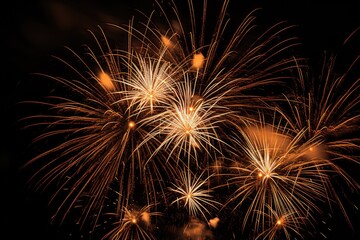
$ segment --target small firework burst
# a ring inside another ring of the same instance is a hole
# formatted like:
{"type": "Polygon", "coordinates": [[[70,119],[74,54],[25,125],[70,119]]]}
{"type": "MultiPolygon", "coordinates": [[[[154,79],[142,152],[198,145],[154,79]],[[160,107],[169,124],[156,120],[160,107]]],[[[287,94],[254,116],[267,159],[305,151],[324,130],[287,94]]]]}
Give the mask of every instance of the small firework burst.
{"type": "Polygon", "coordinates": [[[265,225],[269,226],[268,228],[263,230],[255,239],[275,239],[279,238],[290,239],[295,235],[301,237],[303,235],[301,231],[303,230],[299,224],[303,223],[303,219],[296,214],[292,213],[282,213],[280,214],[270,208],[270,211],[266,211],[270,214],[262,213],[266,216],[268,223],[265,225]]]}
{"type": "Polygon", "coordinates": [[[179,195],[172,203],[183,204],[188,210],[189,216],[195,217],[199,217],[199,215],[205,219],[207,219],[207,214],[211,214],[211,211],[218,208],[221,204],[215,200],[214,200],[212,195],[209,193],[213,192],[209,186],[209,181],[212,176],[208,176],[204,179],[201,179],[206,171],[203,171],[198,177],[189,171],[191,170],[185,170],[180,174],[180,178],[176,184],[175,182],[174,187],[168,188],[177,195],[179,195]]]}
{"type": "Polygon", "coordinates": [[[117,216],[120,218],[118,222],[113,223],[113,229],[108,232],[108,233],[104,235],[102,239],[107,239],[118,240],[122,239],[147,240],[152,240],[156,239],[153,233],[153,225],[151,221],[154,216],[161,216],[161,213],[151,211],[153,206],[152,205],[148,205],[139,209],[135,206],[122,207],[122,213],[117,216]]]}

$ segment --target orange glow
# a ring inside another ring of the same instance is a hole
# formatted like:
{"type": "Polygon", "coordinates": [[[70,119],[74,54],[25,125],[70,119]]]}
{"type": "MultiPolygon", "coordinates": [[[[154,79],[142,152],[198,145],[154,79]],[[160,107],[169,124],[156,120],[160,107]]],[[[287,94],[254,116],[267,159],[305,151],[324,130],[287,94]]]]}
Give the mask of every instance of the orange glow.
{"type": "Polygon", "coordinates": [[[101,72],[99,75],[99,80],[104,87],[109,90],[114,90],[115,87],[110,76],[106,73],[105,72],[101,72]]]}
{"type": "Polygon", "coordinates": [[[145,212],[141,214],[141,220],[148,225],[150,225],[151,221],[151,214],[149,212],[145,212]]]}
{"type": "Polygon", "coordinates": [[[134,128],[136,124],[135,123],[134,121],[129,121],[128,124],[129,129],[130,128],[134,128]]]}
{"type": "Polygon", "coordinates": [[[258,173],[258,177],[260,178],[264,175],[261,173],[262,172],[258,173]]]}
{"type": "Polygon", "coordinates": [[[170,39],[165,36],[162,35],[161,38],[162,41],[165,46],[169,48],[172,47],[172,43],[170,39]]]}
{"type": "Polygon", "coordinates": [[[313,145],[305,149],[305,156],[309,159],[321,159],[326,158],[325,150],[323,145],[313,145]]]}
{"type": "Polygon", "coordinates": [[[205,58],[203,54],[201,53],[197,53],[199,54],[194,54],[192,61],[192,66],[197,69],[202,68],[204,64],[205,58]]]}
{"type": "Polygon", "coordinates": [[[137,221],[134,217],[132,220],[132,223],[136,224],[137,221]]]}
{"type": "Polygon", "coordinates": [[[209,220],[209,225],[214,228],[216,228],[217,227],[220,220],[218,217],[216,217],[214,218],[209,220]]]}
{"type": "Polygon", "coordinates": [[[283,223],[281,219],[279,219],[276,224],[278,225],[282,225],[282,223],[283,223]]]}

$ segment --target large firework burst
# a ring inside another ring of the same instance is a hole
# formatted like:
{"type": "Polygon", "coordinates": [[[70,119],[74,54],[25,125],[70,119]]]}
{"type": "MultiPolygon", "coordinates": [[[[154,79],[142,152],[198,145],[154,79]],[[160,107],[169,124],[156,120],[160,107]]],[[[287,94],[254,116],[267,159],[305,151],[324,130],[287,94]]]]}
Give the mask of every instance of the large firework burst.
{"type": "Polygon", "coordinates": [[[313,213],[319,211],[318,202],[326,201],[326,185],[328,181],[327,170],[323,170],[321,166],[331,164],[326,161],[308,154],[308,148],[316,148],[320,141],[316,139],[304,146],[300,141],[304,131],[298,133],[292,136],[287,126],[280,121],[267,124],[262,116],[259,121],[247,123],[238,130],[239,134],[235,133],[232,145],[234,149],[231,158],[230,172],[226,174],[228,178],[226,185],[235,186],[227,204],[235,203],[234,210],[243,207],[247,209],[244,213],[242,226],[243,230],[247,228],[254,229],[255,236],[260,235],[273,225],[273,220],[269,221],[268,217],[275,215],[293,217],[292,223],[296,233],[306,220],[314,220],[313,213]]]}

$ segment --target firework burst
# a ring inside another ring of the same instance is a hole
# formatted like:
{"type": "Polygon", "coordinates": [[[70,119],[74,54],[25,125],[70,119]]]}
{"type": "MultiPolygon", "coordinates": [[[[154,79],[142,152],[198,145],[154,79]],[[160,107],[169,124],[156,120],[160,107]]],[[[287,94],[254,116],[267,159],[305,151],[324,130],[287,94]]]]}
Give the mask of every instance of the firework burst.
{"type": "Polygon", "coordinates": [[[157,58],[152,58],[149,56],[145,57],[136,53],[134,55],[130,55],[131,59],[125,60],[128,67],[127,71],[119,82],[125,85],[125,91],[114,93],[119,95],[119,102],[124,101],[129,102],[129,109],[135,108],[133,115],[149,112],[150,114],[154,113],[154,108],[169,105],[168,101],[174,91],[173,86],[179,70],[177,70],[168,62],[162,60],[162,54],[157,58]]]}
{"type": "Polygon", "coordinates": [[[45,148],[25,166],[41,164],[40,168],[30,180],[37,189],[56,188],[50,202],[56,204],[54,217],[62,222],[67,218],[76,217],[75,222],[93,229],[100,226],[105,215],[117,218],[103,239],[156,239],[152,219],[160,216],[159,209],[166,209],[171,205],[183,205],[191,219],[181,235],[191,239],[212,238],[213,234],[200,219],[205,220],[213,230],[229,216],[221,216],[222,211],[239,212],[242,230],[249,232],[254,239],[268,239],[302,237],[304,227],[315,223],[322,204],[340,200],[332,184],[332,176],[339,175],[352,187],[358,191],[358,183],[337,163],[344,160],[359,164],[358,158],[352,153],[359,150],[359,138],[350,134],[348,130],[359,126],[359,77],[350,83],[346,81],[351,69],[355,68],[358,58],[351,64],[350,70],[340,76],[333,76],[333,58],[323,68],[321,84],[308,83],[303,74],[303,59],[293,56],[292,48],[298,45],[298,39],[291,36],[292,27],[283,22],[276,23],[262,32],[257,31],[255,24],[257,10],[252,11],[237,25],[233,26],[228,14],[229,0],[209,6],[207,1],[197,2],[189,0],[184,10],[172,2],[166,4],[156,1],[152,13],[140,15],[144,20],[133,19],[126,25],[108,24],[126,36],[118,48],[113,46],[102,28],[98,28],[99,33],[89,31],[95,41],[95,47],[86,46],[84,55],[66,47],[74,62],[54,57],[67,67],[64,76],[38,74],[60,85],[46,100],[26,102],[45,107],[44,113],[25,118],[29,123],[27,127],[41,128],[42,132],[34,140],[45,148]],[[293,70],[298,71],[299,77],[296,87],[300,92],[279,94],[280,87],[294,79],[293,70]],[[342,84],[349,90],[344,93],[337,91],[342,84]],[[228,195],[224,194],[224,186],[233,191],[228,195]],[[216,21],[210,21],[212,14],[216,14],[216,21]],[[115,203],[115,207],[107,207],[108,202],[115,203]],[[132,202],[146,207],[137,208],[132,202]]]}
{"type": "MultiPolygon", "coordinates": [[[[231,4],[228,0],[221,3],[213,3],[209,6],[207,1],[197,2],[187,1],[187,8],[181,10],[174,1],[166,4],[156,1],[155,8],[151,14],[144,14],[145,20],[140,25],[141,31],[135,29],[131,32],[136,38],[141,40],[140,46],[148,44],[153,49],[165,48],[164,59],[176,66],[181,66],[188,74],[190,79],[195,82],[193,86],[195,95],[203,97],[203,91],[213,90],[211,97],[217,94],[223,95],[222,100],[219,104],[241,113],[246,119],[246,112],[263,106],[264,102],[270,101],[274,97],[269,95],[266,87],[286,82],[291,76],[289,70],[295,68],[295,57],[287,51],[293,48],[299,44],[297,38],[293,36],[291,32],[294,27],[281,22],[272,25],[266,30],[262,32],[257,31],[255,23],[257,10],[251,11],[238,25],[228,17],[228,9],[231,4]],[[207,21],[210,15],[216,15],[217,21],[207,21]],[[222,87],[221,91],[217,90],[218,85],[222,87]],[[230,39],[224,36],[229,33],[230,39]],[[264,88],[264,92],[259,90],[264,88]]],[[[303,62],[299,57],[298,62],[303,62]]]]}
{"type": "Polygon", "coordinates": [[[215,95],[213,98],[208,97],[206,93],[201,97],[194,94],[193,87],[190,80],[186,78],[184,81],[176,85],[176,92],[173,93],[172,101],[172,105],[164,111],[153,116],[149,119],[159,124],[151,131],[149,136],[159,139],[160,143],[157,152],[164,149],[169,151],[169,158],[177,159],[177,163],[181,159],[188,159],[182,162],[187,166],[194,163],[190,161],[195,160],[195,165],[199,166],[198,155],[203,156],[205,152],[209,158],[216,156],[216,153],[221,155],[221,145],[225,144],[219,136],[221,134],[221,128],[226,122],[225,116],[232,114],[228,109],[217,104],[222,100],[222,96],[215,95]]]}
{"type": "Polygon", "coordinates": [[[305,131],[294,134],[292,130],[287,127],[286,121],[280,121],[267,124],[263,116],[257,121],[244,123],[244,126],[238,129],[239,134],[234,134],[232,146],[236,149],[232,152],[230,171],[227,175],[228,179],[225,186],[234,186],[234,191],[226,204],[235,203],[234,212],[237,208],[246,207],[242,225],[243,231],[250,227],[254,230],[255,236],[261,236],[271,225],[266,216],[271,216],[275,213],[281,216],[291,213],[288,217],[292,216],[292,227],[299,233],[299,228],[305,221],[314,222],[314,213],[322,210],[318,206],[318,202],[326,202],[327,189],[329,180],[325,166],[331,165],[330,161],[308,154],[308,148],[316,148],[321,144],[320,140],[314,139],[304,145],[300,141],[305,131]]]}
{"type": "Polygon", "coordinates": [[[281,215],[277,214],[274,210],[271,209],[268,211],[270,215],[265,214],[266,218],[269,223],[266,225],[270,226],[270,227],[257,236],[255,239],[275,239],[279,238],[290,239],[295,233],[298,237],[304,235],[300,232],[304,229],[300,229],[299,224],[299,223],[303,222],[303,219],[299,218],[296,214],[292,213],[282,214],[281,215]]]}
{"type": "MultiPolygon", "coordinates": [[[[43,160],[47,161],[37,174],[41,180],[34,176],[35,188],[48,187],[61,181],[60,185],[53,198],[54,200],[64,188],[68,193],[56,213],[63,220],[69,213],[71,209],[81,203],[83,211],[80,222],[84,223],[91,216],[99,216],[110,185],[115,181],[120,181],[119,188],[120,195],[119,208],[126,206],[133,193],[138,181],[145,185],[146,193],[149,202],[156,198],[155,181],[161,184],[162,174],[171,171],[171,166],[159,171],[161,163],[150,162],[143,156],[150,156],[153,151],[151,142],[142,143],[151,127],[142,124],[152,111],[157,104],[166,93],[164,81],[171,82],[171,77],[164,72],[170,65],[147,58],[136,59],[141,63],[137,69],[132,61],[129,65],[120,65],[124,60],[121,55],[113,53],[112,49],[104,49],[99,45],[101,54],[98,58],[92,49],[87,48],[91,62],[96,62],[95,66],[90,66],[85,59],[70,49],[69,50],[82,65],[76,68],[64,60],[56,58],[75,72],[79,80],[73,80],[41,74],[67,87],[66,91],[70,91],[70,98],[51,96],[48,102],[32,102],[49,108],[47,115],[30,116],[27,120],[36,121],[32,126],[46,126],[46,131],[34,140],[37,141],[55,139],[65,139],[60,143],[31,160],[29,164],[43,160]],[[154,102],[145,100],[144,95],[151,83],[155,87],[154,102]],[[84,74],[77,69],[87,69],[84,74]],[[128,69],[124,75],[120,69],[128,69]],[[155,74],[161,69],[161,76],[155,74]],[[139,81],[143,81],[143,85],[139,86],[139,81]],[[65,214],[59,214],[63,210],[65,214]]],[[[93,34],[97,43],[100,41],[93,34]]],[[[94,219],[94,226],[98,220],[94,219]]]]}
{"type": "Polygon", "coordinates": [[[156,239],[153,233],[153,226],[151,221],[154,216],[161,216],[161,213],[157,212],[152,212],[151,210],[153,206],[152,205],[148,205],[138,209],[134,206],[124,207],[121,211],[124,213],[117,215],[121,219],[117,222],[113,223],[114,228],[106,234],[104,236],[102,239],[109,239],[113,240],[128,239],[141,240],[139,239],[148,240],[152,240],[156,239]]]}
{"type": "MultiPolygon", "coordinates": [[[[307,71],[308,69],[298,67],[298,77],[295,88],[296,92],[287,96],[286,101],[287,106],[276,108],[281,115],[287,119],[290,128],[295,132],[300,132],[305,131],[300,140],[305,146],[314,139],[319,139],[319,144],[315,146],[308,145],[308,150],[304,149],[305,155],[310,158],[320,158],[328,162],[320,167],[327,170],[329,177],[338,181],[344,181],[347,186],[353,191],[358,192],[360,187],[355,177],[356,171],[351,171],[345,167],[350,165],[358,169],[360,161],[358,156],[360,139],[354,132],[359,131],[359,126],[360,114],[359,110],[360,98],[358,93],[360,86],[360,78],[356,70],[359,64],[359,56],[356,56],[354,60],[347,65],[341,74],[339,74],[340,68],[337,68],[340,56],[333,55],[329,57],[325,56],[318,76],[310,75],[317,73],[307,71]]],[[[329,204],[339,205],[348,223],[351,224],[348,214],[342,202],[342,198],[334,186],[336,182],[332,181],[327,183],[327,188],[326,192],[329,199],[329,204]]],[[[357,32],[355,30],[345,42],[357,32]]]]}
{"type": "Polygon", "coordinates": [[[200,215],[206,219],[207,219],[207,214],[211,214],[211,210],[216,210],[221,204],[213,199],[212,195],[210,194],[213,190],[207,186],[212,175],[208,176],[204,179],[202,179],[205,172],[204,170],[199,176],[194,175],[189,169],[187,171],[183,171],[180,175],[181,178],[179,180],[174,186],[169,188],[172,191],[177,195],[180,195],[172,203],[176,203],[179,205],[181,201],[188,210],[189,216],[196,217],[200,215]]]}

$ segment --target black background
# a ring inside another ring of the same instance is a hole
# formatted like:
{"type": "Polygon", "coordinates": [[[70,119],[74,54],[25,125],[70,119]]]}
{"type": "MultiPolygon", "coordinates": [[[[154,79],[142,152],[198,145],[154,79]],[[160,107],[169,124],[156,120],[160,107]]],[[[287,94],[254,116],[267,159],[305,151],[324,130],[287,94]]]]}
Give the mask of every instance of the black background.
{"type": "MultiPolygon", "coordinates": [[[[63,1],[36,1],[27,1],[22,3],[15,1],[9,2],[7,7],[3,7],[1,37],[2,60],[1,67],[1,110],[1,135],[2,139],[0,156],[1,192],[1,222],[0,239],[61,239],[55,227],[50,225],[49,221],[50,215],[46,210],[47,203],[40,193],[29,193],[24,186],[26,175],[19,169],[27,160],[31,139],[20,131],[17,121],[22,114],[18,107],[18,102],[42,94],[41,89],[31,87],[32,72],[43,72],[49,64],[49,55],[60,52],[64,45],[75,46],[86,42],[89,36],[85,30],[108,22],[119,23],[125,23],[139,9],[148,13],[153,1],[74,1],[75,3],[63,1]]],[[[285,20],[292,24],[297,25],[297,35],[302,43],[302,54],[310,59],[315,65],[321,62],[324,51],[333,52],[339,51],[343,41],[353,30],[360,26],[360,9],[354,4],[311,4],[298,1],[291,3],[273,0],[271,4],[251,1],[241,1],[229,9],[230,17],[235,18],[242,18],[251,10],[258,7],[263,9],[258,13],[260,23],[274,23],[278,21],[285,20]]],[[[342,222],[337,223],[332,234],[327,235],[328,239],[354,239],[359,235],[357,227],[360,213],[356,212],[353,221],[355,233],[342,222]]],[[[352,47],[359,54],[360,43],[352,47]]]]}

